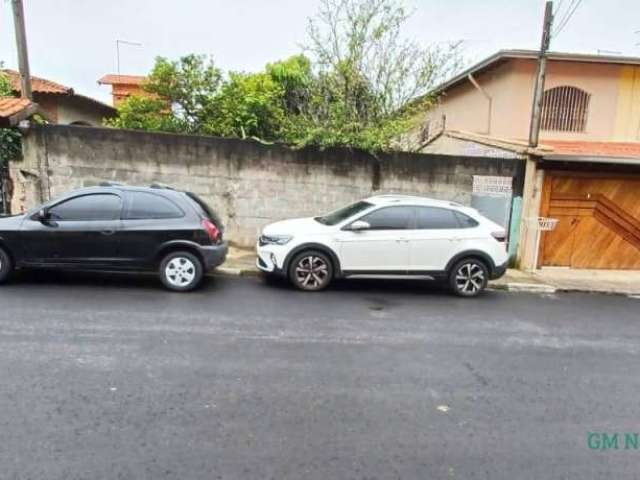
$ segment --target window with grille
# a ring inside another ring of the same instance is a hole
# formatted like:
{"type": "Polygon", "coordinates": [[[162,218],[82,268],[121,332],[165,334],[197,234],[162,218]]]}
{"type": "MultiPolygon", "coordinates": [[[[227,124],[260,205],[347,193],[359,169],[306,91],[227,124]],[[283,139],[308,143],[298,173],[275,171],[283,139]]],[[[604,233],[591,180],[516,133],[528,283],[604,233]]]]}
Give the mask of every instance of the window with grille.
{"type": "Polygon", "coordinates": [[[542,108],[541,129],[550,131],[581,132],[585,131],[587,119],[590,96],[588,93],[578,88],[569,86],[560,86],[545,91],[543,95],[542,108]]]}

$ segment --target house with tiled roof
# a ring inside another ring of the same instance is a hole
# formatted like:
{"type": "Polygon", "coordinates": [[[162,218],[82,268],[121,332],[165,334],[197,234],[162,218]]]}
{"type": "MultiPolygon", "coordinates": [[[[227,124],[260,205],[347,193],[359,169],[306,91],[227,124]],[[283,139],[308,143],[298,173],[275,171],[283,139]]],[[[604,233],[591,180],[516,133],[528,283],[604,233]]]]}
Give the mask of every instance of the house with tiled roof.
{"type": "MultiPolygon", "coordinates": [[[[73,88],[65,86],[48,79],[32,76],[31,80],[33,95],[33,102],[39,105],[42,112],[51,123],[91,126],[101,126],[104,119],[113,117],[116,113],[113,107],[90,97],[76,93],[73,88]]],[[[21,91],[20,76],[18,72],[10,69],[1,70],[8,78],[17,97],[21,91]]]]}
{"type": "Polygon", "coordinates": [[[146,78],[145,76],[113,74],[106,74],[98,80],[98,85],[111,85],[112,102],[113,106],[117,107],[125,100],[132,95],[141,96],[149,96],[150,94],[144,91],[142,87],[146,78]]]}
{"type": "Polygon", "coordinates": [[[522,190],[522,209],[512,208],[511,219],[519,222],[518,231],[520,265],[528,268],[546,266],[580,269],[640,269],[640,58],[611,55],[594,55],[552,52],[547,55],[546,81],[542,101],[540,141],[535,151],[528,149],[528,137],[539,52],[523,50],[506,50],[498,52],[443,83],[433,93],[438,102],[419,120],[420,128],[409,135],[414,147],[423,152],[454,155],[522,158],[528,172],[522,190]],[[556,219],[555,229],[541,233],[539,244],[535,239],[538,217],[556,219]]]}

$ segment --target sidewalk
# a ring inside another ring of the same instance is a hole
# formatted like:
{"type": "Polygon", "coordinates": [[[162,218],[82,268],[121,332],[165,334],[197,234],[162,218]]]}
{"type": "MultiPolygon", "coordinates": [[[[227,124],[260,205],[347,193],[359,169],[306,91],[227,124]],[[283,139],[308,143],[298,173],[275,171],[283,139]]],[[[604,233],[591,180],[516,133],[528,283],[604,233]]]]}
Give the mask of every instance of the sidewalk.
{"type": "MultiPolygon", "coordinates": [[[[593,270],[573,270],[568,268],[550,267],[545,267],[534,273],[529,273],[514,269],[508,269],[506,274],[501,278],[490,282],[489,288],[520,292],[550,293],[559,292],[584,292],[640,296],[640,271],[593,270]]],[[[226,262],[216,270],[224,274],[250,276],[260,274],[255,264],[255,250],[230,247],[226,262]]]]}
{"type": "Polygon", "coordinates": [[[256,266],[256,254],[254,249],[243,249],[231,246],[230,246],[225,263],[216,269],[217,272],[226,274],[248,276],[260,274],[256,266]]]}

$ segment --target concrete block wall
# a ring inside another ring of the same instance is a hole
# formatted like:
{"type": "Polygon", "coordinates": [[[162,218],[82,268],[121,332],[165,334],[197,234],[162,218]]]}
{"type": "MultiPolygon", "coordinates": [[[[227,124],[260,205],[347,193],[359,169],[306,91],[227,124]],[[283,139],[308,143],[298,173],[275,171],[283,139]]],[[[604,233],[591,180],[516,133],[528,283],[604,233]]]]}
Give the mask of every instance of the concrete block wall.
{"type": "Polygon", "coordinates": [[[281,219],[322,214],[372,194],[393,192],[421,194],[470,204],[473,174],[518,176],[522,165],[517,160],[465,158],[402,153],[384,154],[375,157],[363,152],[349,149],[330,149],[322,151],[310,148],[297,150],[277,145],[263,145],[254,141],[97,128],[62,126],[35,126],[24,139],[24,159],[11,165],[11,174],[14,184],[13,211],[23,211],[72,189],[94,185],[105,179],[135,185],[148,185],[156,181],[198,193],[224,218],[227,237],[237,245],[252,246],[263,225],[281,219]]]}

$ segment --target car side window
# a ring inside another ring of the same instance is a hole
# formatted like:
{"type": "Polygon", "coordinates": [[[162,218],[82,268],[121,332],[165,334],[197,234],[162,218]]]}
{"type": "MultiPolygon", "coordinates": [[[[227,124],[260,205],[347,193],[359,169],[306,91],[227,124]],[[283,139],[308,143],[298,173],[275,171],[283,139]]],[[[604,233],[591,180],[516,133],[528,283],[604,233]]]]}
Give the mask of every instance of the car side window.
{"type": "Polygon", "coordinates": [[[465,214],[457,211],[454,211],[455,215],[459,222],[461,226],[461,228],[471,228],[475,227],[479,225],[479,222],[465,214]]]}
{"type": "Polygon", "coordinates": [[[446,208],[428,207],[416,207],[416,211],[417,215],[416,220],[416,229],[454,229],[461,228],[461,225],[456,216],[454,211],[446,208]]]}
{"type": "Polygon", "coordinates": [[[385,207],[366,215],[358,220],[366,221],[370,226],[370,230],[400,230],[409,229],[413,221],[413,211],[412,207],[398,206],[392,207],[385,207]]]}
{"type": "Polygon", "coordinates": [[[89,194],[71,198],[55,205],[48,209],[49,219],[57,221],[94,221],[117,220],[120,218],[122,203],[120,197],[116,195],[107,193],[105,194],[89,194]]]}
{"type": "Polygon", "coordinates": [[[134,191],[132,192],[127,192],[127,205],[124,216],[124,220],[163,219],[180,218],[184,216],[184,212],[170,200],[159,195],[151,193],[134,191]]]}

